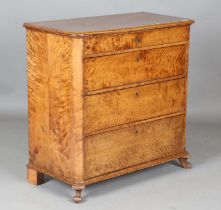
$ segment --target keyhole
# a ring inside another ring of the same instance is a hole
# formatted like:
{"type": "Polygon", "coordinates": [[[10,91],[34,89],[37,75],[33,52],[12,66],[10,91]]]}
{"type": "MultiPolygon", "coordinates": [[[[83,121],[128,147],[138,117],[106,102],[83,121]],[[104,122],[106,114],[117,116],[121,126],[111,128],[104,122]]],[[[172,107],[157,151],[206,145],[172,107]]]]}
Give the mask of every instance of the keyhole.
{"type": "Polygon", "coordinates": [[[138,55],[136,58],[137,63],[138,62],[140,61],[140,57],[138,55]]]}
{"type": "Polygon", "coordinates": [[[136,37],[135,40],[136,43],[141,43],[141,38],[140,37],[136,37]]]}

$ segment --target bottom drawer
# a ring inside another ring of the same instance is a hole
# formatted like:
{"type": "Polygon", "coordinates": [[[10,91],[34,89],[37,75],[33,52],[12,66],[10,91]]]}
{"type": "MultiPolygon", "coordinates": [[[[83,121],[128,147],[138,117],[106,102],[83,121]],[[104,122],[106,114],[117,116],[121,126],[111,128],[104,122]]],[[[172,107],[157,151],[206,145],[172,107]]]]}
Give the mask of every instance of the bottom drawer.
{"type": "Polygon", "coordinates": [[[178,153],[184,152],[184,131],[184,115],[180,115],[145,123],[121,129],[103,133],[88,137],[85,140],[85,179],[87,179],[118,170],[164,157],[178,153]]]}

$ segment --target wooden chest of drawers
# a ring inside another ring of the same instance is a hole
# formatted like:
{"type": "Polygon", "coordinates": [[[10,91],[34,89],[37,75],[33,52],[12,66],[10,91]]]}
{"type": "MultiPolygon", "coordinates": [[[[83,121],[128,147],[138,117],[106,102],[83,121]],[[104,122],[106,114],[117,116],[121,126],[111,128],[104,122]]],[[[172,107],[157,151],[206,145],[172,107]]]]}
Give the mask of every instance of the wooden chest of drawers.
{"type": "Polygon", "coordinates": [[[185,133],[188,61],[189,35],[189,29],[193,20],[141,12],[128,14],[33,23],[24,23],[27,31],[28,98],[29,152],[28,175],[28,182],[35,184],[42,184],[44,173],[72,185],[76,192],[73,200],[78,203],[82,200],[81,191],[87,185],[175,159],[179,159],[181,164],[185,168],[190,168],[190,164],[187,160],[188,154],[185,148],[185,133]]]}

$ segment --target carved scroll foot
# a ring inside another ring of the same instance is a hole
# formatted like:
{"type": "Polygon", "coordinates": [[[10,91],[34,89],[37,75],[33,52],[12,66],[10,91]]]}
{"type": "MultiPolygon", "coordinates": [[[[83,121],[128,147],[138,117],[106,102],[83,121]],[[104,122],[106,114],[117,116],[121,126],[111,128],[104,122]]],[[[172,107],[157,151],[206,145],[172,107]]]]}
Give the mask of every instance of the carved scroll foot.
{"type": "Polygon", "coordinates": [[[188,158],[179,158],[180,163],[183,168],[187,169],[191,169],[192,167],[191,163],[189,161],[188,163],[188,158]]]}
{"type": "Polygon", "coordinates": [[[74,186],[71,188],[75,189],[76,194],[75,195],[73,198],[73,201],[76,203],[81,203],[83,201],[82,194],[82,190],[85,189],[85,186],[74,186]]]}
{"type": "Polygon", "coordinates": [[[35,185],[39,185],[44,183],[44,174],[37,171],[31,168],[27,168],[27,181],[32,184],[35,185]]]}

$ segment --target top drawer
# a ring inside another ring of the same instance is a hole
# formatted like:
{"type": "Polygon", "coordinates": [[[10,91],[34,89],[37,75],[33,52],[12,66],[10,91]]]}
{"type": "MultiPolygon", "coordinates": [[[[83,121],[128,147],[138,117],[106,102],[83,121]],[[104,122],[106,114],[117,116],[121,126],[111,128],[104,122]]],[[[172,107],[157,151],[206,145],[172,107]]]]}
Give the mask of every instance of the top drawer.
{"type": "Polygon", "coordinates": [[[130,49],[135,48],[146,47],[150,46],[166,44],[178,42],[189,41],[189,26],[180,26],[178,27],[174,27],[154,29],[136,32],[124,33],[120,34],[98,35],[84,38],[84,54],[87,55],[101,53],[130,49]]]}

